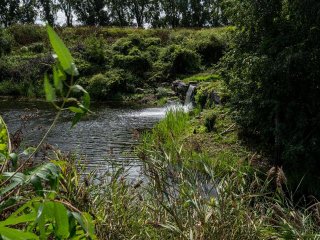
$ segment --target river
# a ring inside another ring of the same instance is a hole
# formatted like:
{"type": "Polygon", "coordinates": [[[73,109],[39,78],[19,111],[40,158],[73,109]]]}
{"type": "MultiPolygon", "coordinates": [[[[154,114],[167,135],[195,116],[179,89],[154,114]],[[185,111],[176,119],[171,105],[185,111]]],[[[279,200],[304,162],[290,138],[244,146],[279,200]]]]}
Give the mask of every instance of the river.
{"type": "MultiPolygon", "coordinates": [[[[72,114],[65,112],[56,126],[50,134],[45,142],[47,146],[52,146],[66,153],[74,153],[81,161],[87,169],[86,171],[97,170],[103,172],[110,168],[110,163],[128,167],[131,175],[135,175],[139,174],[141,165],[134,151],[134,147],[139,143],[139,136],[145,129],[150,129],[165,116],[166,108],[146,108],[127,106],[123,106],[113,103],[99,103],[92,106],[93,114],[85,118],[71,129],[71,124],[72,114]]],[[[34,101],[21,101],[10,99],[0,100],[0,114],[4,119],[8,126],[10,133],[14,133],[21,128],[23,135],[22,146],[25,148],[31,145],[36,145],[50,125],[55,116],[56,112],[50,104],[44,102],[34,101]]]]}

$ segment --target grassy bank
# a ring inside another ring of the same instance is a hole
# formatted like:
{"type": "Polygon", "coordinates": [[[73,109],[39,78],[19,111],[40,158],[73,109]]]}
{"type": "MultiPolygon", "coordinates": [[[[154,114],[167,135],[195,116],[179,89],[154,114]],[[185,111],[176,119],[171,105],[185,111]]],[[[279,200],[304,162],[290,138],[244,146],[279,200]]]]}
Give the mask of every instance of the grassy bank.
{"type": "MultiPolygon", "coordinates": [[[[92,174],[82,175],[86,167],[81,165],[73,156],[65,155],[57,150],[50,150],[50,163],[38,167],[30,165],[24,169],[26,176],[41,176],[41,189],[36,182],[25,181],[18,190],[5,195],[0,204],[0,216],[2,220],[11,215],[16,216],[15,210],[26,202],[36,200],[35,196],[41,196],[47,201],[51,201],[54,192],[54,201],[63,203],[69,211],[85,212],[95,227],[95,234],[86,238],[111,239],[210,239],[316,239],[320,230],[319,221],[320,208],[318,202],[306,209],[303,202],[295,206],[286,193],[285,178],[280,169],[274,169],[267,173],[268,166],[263,166],[263,157],[242,143],[238,137],[238,130],[233,121],[227,106],[217,105],[212,109],[198,110],[186,113],[179,109],[168,112],[166,117],[154,129],[143,134],[137,152],[143,164],[144,179],[129,179],[125,170],[121,168],[113,169],[103,175],[92,174]]],[[[15,226],[22,230],[32,229],[33,221],[15,226]]],[[[77,234],[88,234],[87,228],[78,228],[77,234]]],[[[33,232],[38,233],[41,228],[36,227],[33,232]]],[[[48,226],[55,225],[48,220],[48,226]]]]}
{"type": "MultiPolygon", "coordinates": [[[[169,88],[172,81],[204,71],[219,61],[227,45],[228,33],[232,32],[232,28],[222,28],[198,30],[182,29],[177,30],[153,29],[148,30],[125,28],[110,28],[78,27],[74,28],[61,28],[56,30],[70,48],[81,76],[79,81],[90,93],[95,100],[128,100],[132,99],[145,102],[152,98],[159,100],[158,96],[163,92],[161,88],[169,88]]],[[[0,76],[0,95],[8,95],[34,97],[43,96],[42,80],[45,72],[51,73],[51,65],[54,61],[51,55],[50,46],[43,27],[27,25],[17,25],[1,30],[0,37],[1,45],[0,76]]]]}

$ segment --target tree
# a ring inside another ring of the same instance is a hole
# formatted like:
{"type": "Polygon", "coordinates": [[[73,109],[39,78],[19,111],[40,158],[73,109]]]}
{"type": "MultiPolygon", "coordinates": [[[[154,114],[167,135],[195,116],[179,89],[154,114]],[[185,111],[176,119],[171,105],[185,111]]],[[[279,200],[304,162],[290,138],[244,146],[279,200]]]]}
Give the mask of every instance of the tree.
{"type": "Polygon", "coordinates": [[[129,2],[130,10],[136,21],[137,25],[139,28],[143,28],[144,26],[146,15],[147,11],[150,9],[150,5],[151,1],[149,0],[130,0],[129,2]]]}
{"type": "Polygon", "coordinates": [[[52,26],[54,25],[56,15],[58,8],[57,4],[55,0],[39,0],[39,5],[40,5],[42,10],[41,15],[43,20],[52,26]]]}
{"type": "Polygon", "coordinates": [[[132,19],[131,12],[128,6],[130,0],[108,0],[108,6],[110,10],[111,13],[112,25],[120,26],[122,27],[130,25],[132,21],[131,22],[132,19]]]}
{"type": "Polygon", "coordinates": [[[0,24],[4,26],[4,27],[8,27],[8,26],[17,22],[18,22],[19,18],[19,8],[20,0],[1,0],[0,3],[0,24]]]}
{"type": "Polygon", "coordinates": [[[180,13],[179,4],[180,0],[176,1],[160,0],[162,11],[163,9],[164,16],[164,20],[167,25],[173,28],[175,28],[179,26],[180,20],[180,13]]]}
{"type": "Polygon", "coordinates": [[[108,9],[106,9],[107,4],[106,0],[73,0],[74,2],[73,4],[75,13],[77,16],[79,21],[86,25],[95,26],[93,25],[100,26],[105,26],[109,24],[110,20],[109,16],[108,9]]]}
{"type": "Polygon", "coordinates": [[[66,19],[66,24],[68,27],[72,26],[73,22],[73,8],[74,0],[58,0],[59,6],[60,9],[64,12],[66,19]]]}
{"type": "Polygon", "coordinates": [[[237,1],[229,0],[225,2],[230,18],[237,28],[236,36],[234,40],[234,46],[224,59],[225,68],[224,77],[232,93],[232,105],[235,112],[236,119],[246,135],[254,136],[268,154],[269,153],[274,165],[283,166],[289,180],[289,184],[294,187],[300,185],[299,190],[305,193],[320,195],[318,186],[320,182],[320,175],[318,170],[320,166],[320,116],[319,112],[320,106],[320,28],[320,20],[318,14],[320,10],[320,3],[316,0],[262,0],[258,2],[254,0],[237,1]]]}
{"type": "Polygon", "coordinates": [[[151,25],[151,27],[156,28],[164,27],[163,26],[163,22],[161,16],[161,11],[162,11],[160,2],[157,0],[150,0],[150,6],[148,10],[145,14],[145,18],[147,23],[151,25]]]}
{"type": "Polygon", "coordinates": [[[39,8],[38,4],[36,0],[22,0],[21,4],[20,2],[19,15],[19,21],[22,23],[33,24],[35,21],[38,14],[37,11],[38,7],[39,8]]]}

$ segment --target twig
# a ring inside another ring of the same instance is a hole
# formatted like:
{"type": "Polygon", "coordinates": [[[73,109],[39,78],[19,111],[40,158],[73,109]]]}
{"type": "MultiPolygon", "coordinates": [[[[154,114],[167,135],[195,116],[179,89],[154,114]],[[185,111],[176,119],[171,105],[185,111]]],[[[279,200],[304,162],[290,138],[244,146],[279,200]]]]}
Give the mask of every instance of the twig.
{"type": "Polygon", "coordinates": [[[231,132],[235,130],[234,127],[237,125],[235,123],[233,124],[232,125],[227,128],[229,129],[227,129],[220,134],[221,135],[223,135],[227,133],[231,132]]]}

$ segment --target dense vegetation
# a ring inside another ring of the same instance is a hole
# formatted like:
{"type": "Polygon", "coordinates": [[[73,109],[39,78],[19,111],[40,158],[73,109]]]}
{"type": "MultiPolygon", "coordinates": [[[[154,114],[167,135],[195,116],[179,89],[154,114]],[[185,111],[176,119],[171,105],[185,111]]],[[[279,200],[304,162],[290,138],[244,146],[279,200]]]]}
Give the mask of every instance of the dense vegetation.
{"type": "Polygon", "coordinates": [[[231,102],[235,111],[238,124],[242,126],[246,136],[255,137],[254,144],[261,144],[264,150],[268,152],[274,165],[283,166],[289,180],[289,184],[294,188],[299,185],[299,191],[320,196],[319,181],[320,137],[319,119],[320,95],[319,81],[320,73],[320,22],[319,17],[320,5],[318,1],[260,1],[258,5],[255,1],[247,0],[234,3],[230,9],[230,18],[235,23],[238,30],[234,40],[234,45],[223,61],[225,69],[224,73],[226,81],[232,94],[231,102]]]}
{"type": "Polygon", "coordinates": [[[52,150],[51,161],[40,166],[26,165],[40,148],[42,139],[37,149],[26,149],[21,155],[30,155],[25,162],[12,153],[21,149],[11,149],[10,138],[5,124],[0,117],[0,218],[0,239],[14,239],[13,234],[21,234],[21,239],[54,238],[64,239],[76,237],[113,239],[318,239],[320,230],[319,179],[320,136],[319,123],[320,91],[319,87],[320,45],[319,17],[320,5],[316,0],[271,0],[175,1],[129,1],[98,1],[40,1],[2,1],[0,23],[8,27],[0,30],[0,94],[38,96],[45,94],[47,100],[58,108],[57,120],[68,101],[76,103],[67,109],[75,114],[73,125],[85,114],[89,113],[89,93],[96,99],[127,99],[128,95],[132,101],[148,92],[165,97],[173,80],[180,79],[185,83],[198,84],[194,100],[197,107],[188,113],[181,110],[173,110],[151,131],[143,133],[137,153],[142,161],[144,176],[149,180],[130,183],[126,178],[126,172],[121,168],[108,172],[103,176],[92,173],[83,177],[73,158],[64,155],[57,150],[52,150]],[[75,62],[60,40],[54,42],[51,38],[60,39],[49,29],[49,42],[42,27],[31,25],[16,25],[16,23],[34,23],[37,8],[42,10],[42,18],[53,24],[56,12],[59,7],[66,13],[68,26],[72,24],[72,13],[76,14],[81,22],[92,27],[56,28],[70,48],[75,62]],[[130,26],[135,22],[139,26],[149,24],[154,27],[207,27],[232,23],[233,27],[197,30],[177,29],[141,29],[96,27],[105,25],[130,26]],[[58,56],[58,61],[51,56],[50,42],[58,56]],[[60,99],[63,107],[56,106],[60,99]],[[78,85],[74,81],[84,86],[88,91],[78,85]]]}
{"type": "MultiPolygon", "coordinates": [[[[79,27],[77,28],[62,28],[59,32],[70,47],[81,76],[80,82],[85,86],[94,98],[102,100],[111,99],[123,99],[125,95],[155,93],[161,84],[170,88],[171,82],[176,79],[206,70],[219,61],[222,56],[226,46],[228,32],[232,32],[231,28],[223,28],[203,30],[149,30],[110,28],[95,28],[79,27]]],[[[42,77],[45,72],[50,71],[50,65],[54,60],[51,55],[44,28],[31,25],[16,25],[0,31],[0,41],[4,44],[0,46],[1,53],[0,66],[0,95],[17,95],[33,97],[42,95],[42,77]]]]}

